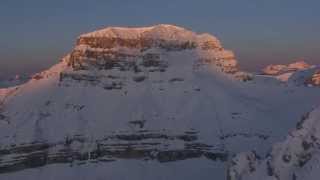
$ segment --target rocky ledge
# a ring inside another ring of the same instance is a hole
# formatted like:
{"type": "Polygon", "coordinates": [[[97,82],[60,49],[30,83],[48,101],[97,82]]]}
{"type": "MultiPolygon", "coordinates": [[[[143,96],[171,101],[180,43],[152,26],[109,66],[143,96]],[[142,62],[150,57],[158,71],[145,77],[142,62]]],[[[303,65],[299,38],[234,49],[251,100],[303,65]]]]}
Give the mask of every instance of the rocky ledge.
{"type": "Polygon", "coordinates": [[[138,28],[130,28],[112,27],[89,33],[80,36],[77,41],[76,46],[72,52],[68,63],[75,70],[87,70],[92,68],[101,70],[118,68],[122,71],[139,71],[140,67],[153,67],[157,66],[159,71],[164,71],[166,64],[169,64],[161,56],[161,52],[175,52],[187,50],[194,50],[199,55],[199,59],[209,61],[216,64],[224,71],[230,73],[237,71],[237,62],[232,52],[224,49],[222,47],[219,40],[213,36],[208,34],[198,34],[180,27],[169,25],[155,25],[157,26],[138,28]],[[137,63],[140,59],[144,60],[141,64],[137,63]]]}

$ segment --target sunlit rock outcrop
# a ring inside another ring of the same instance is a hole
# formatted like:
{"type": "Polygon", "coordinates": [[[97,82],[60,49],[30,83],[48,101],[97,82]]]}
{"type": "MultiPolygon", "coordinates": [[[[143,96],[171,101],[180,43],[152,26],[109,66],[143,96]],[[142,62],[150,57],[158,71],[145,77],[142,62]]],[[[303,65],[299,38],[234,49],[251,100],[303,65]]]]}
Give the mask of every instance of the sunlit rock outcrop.
{"type": "Polygon", "coordinates": [[[158,62],[163,61],[159,64],[170,64],[170,62],[165,62],[162,57],[164,55],[164,51],[169,52],[176,51],[184,51],[188,50],[198,54],[199,58],[203,58],[221,67],[221,70],[230,73],[237,71],[237,62],[233,53],[230,51],[223,49],[218,39],[211,35],[207,34],[197,34],[183,28],[171,25],[157,25],[157,26],[138,28],[128,28],[112,27],[86,34],[82,35],[78,38],[76,46],[71,55],[69,64],[76,70],[87,69],[93,67],[99,69],[110,69],[117,67],[124,71],[138,69],[145,65],[138,60],[158,62]]]}
{"type": "Polygon", "coordinates": [[[296,62],[291,64],[285,65],[279,64],[281,65],[269,65],[262,70],[263,74],[270,75],[280,75],[282,74],[295,72],[300,70],[304,70],[309,68],[312,66],[303,61],[298,61],[296,62]]]}
{"type": "Polygon", "coordinates": [[[262,70],[262,74],[274,77],[279,80],[283,82],[299,86],[303,85],[308,86],[319,86],[320,84],[320,66],[310,65],[303,61],[298,61],[296,62],[291,64],[285,65],[270,65],[265,68],[262,70]]]}

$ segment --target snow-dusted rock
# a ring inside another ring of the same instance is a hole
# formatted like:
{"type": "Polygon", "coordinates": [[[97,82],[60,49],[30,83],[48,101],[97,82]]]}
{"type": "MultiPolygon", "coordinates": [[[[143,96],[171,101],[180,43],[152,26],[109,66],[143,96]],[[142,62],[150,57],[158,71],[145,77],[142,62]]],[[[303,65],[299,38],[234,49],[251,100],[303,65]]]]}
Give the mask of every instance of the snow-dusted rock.
{"type": "Polygon", "coordinates": [[[320,70],[318,70],[311,76],[313,77],[308,78],[306,82],[306,84],[314,86],[320,86],[320,70]]]}
{"type": "Polygon", "coordinates": [[[246,82],[246,81],[250,81],[254,79],[254,75],[250,73],[241,71],[238,72],[234,74],[235,79],[246,82]]]}
{"type": "Polygon", "coordinates": [[[282,82],[295,85],[298,86],[319,86],[320,84],[319,71],[320,73],[319,66],[311,65],[310,65],[303,61],[299,61],[288,65],[270,65],[263,69],[263,75],[268,75],[277,79],[282,82]]]}
{"type": "Polygon", "coordinates": [[[302,70],[292,73],[292,75],[288,77],[287,83],[292,84],[298,86],[317,86],[316,81],[317,72],[319,71],[319,67],[314,66],[310,68],[305,70],[302,70]]]}
{"type": "Polygon", "coordinates": [[[262,70],[263,74],[270,75],[277,75],[285,69],[286,69],[287,66],[285,65],[269,65],[262,70]]]}
{"type": "Polygon", "coordinates": [[[311,67],[312,66],[308,64],[304,61],[298,61],[296,62],[291,64],[285,65],[270,65],[266,67],[262,70],[263,74],[270,75],[280,75],[288,73],[297,72],[295,71],[303,70],[307,69],[311,67]]]}
{"type": "Polygon", "coordinates": [[[157,25],[157,26],[138,28],[130,28],[112,27],[89,33],[82,35],[78,38],[77,44],[71,55],[70,64],[76,69],[86,69],[93,66],[100,69],[112,68],[114,66],[121,66],[122,69],[128,70],[138,66],[137,61],[150,53],[149,51],[153,49],[158,49],[158,52],[152,54],[158,54],[163,51],[192,51],[199,56],[210,55],[205,57],[220,66],[223,71],[232,73],[237,71],[237,62],[233,53],[233,52],[223,49],[218,39],[212,35],[206,34],[198,34],[183,28],[171,25],[157,25]]]}
{"type": "MultiPolygon", "coordinates": [[[[0,179],[45,179],[49,177],[59,179],[146,179],[225,179],[225,168],[233,154],[255,150],[255,156],[264,155],[266,150],[275,142],[282,138],[294,125],[293,121],[316,105],[320,96],[318,89],[302,87],[288,87],[266,81],[259,77],[249,83],[244,83],[234,79],[250,80],[251,74],[238,72],[233,52],[223,49],[216,38],[207,34],[199,35],[179,27],[168,25],[161,25],[147,28],[109,28],[80,36],[74,50],[57,64],[49,69],[34,75],[28,82],[13,89],[6,89],[1,97],[5,97],[1,104],[0,113],[0,179]]],[[[247,164],[255,159],[251,157],[247,164]]],[[[243,168],[246,172],[251,169],[243,168]]]]}
{"type": "Polygon", "coordinates": [[[267,157],[263,159],[259,159],[254,153],[242,153],[235,157],[229,169],[229,175],[231,180],[238,180],[242,179],[251,180],[258,179],[265,180],[269,179],[286,180],[315,180],[319,178],[320,162],[319,164],[320,153],[319,149],[320,139],[320,107],[312,112],[302,117],[301,121],[298,122],[294,131],[290,132],[285,141],[275,144],[267,157]]]}

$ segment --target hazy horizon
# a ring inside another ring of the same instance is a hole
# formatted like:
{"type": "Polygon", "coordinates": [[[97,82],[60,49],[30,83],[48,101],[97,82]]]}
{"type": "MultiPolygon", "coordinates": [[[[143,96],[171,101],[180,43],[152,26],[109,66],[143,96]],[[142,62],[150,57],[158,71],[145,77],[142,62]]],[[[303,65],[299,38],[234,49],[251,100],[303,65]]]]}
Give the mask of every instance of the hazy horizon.
{"type": "Polygon", "coordinates": [[[5,0],[1,3],[0,12],[0,19],[3,24],[0,35],[0,77],[8,77],[20,74],[33,73],[47,68],[58,62],[61,57],[72,50],[77,37],[81,34],[110,26],[148,26],[158,24],[173,24],[184,27],[196,32],[207,32],[216,36],[222,43],[224,47],[234,51],[242,69],[252,71],[257,71],[268,64],[287,63],[303,58],[310,64],[320,64],[320,53],[318,49],[320,24],[318,20],[320,13],[317,9],[320,5],[319,1],[311,0],[307,3],[295,0],[286,0],[279,2],[275,0],[259,2],[247,0],[236,2],[230,0],[218,1],[185,2],[181,0],[145,1],[107,1],[109,2],[79,0],[66,2],[61,0],[54,1],[45,1],[35,0],[24,2],[13,0],[5,0]]]}

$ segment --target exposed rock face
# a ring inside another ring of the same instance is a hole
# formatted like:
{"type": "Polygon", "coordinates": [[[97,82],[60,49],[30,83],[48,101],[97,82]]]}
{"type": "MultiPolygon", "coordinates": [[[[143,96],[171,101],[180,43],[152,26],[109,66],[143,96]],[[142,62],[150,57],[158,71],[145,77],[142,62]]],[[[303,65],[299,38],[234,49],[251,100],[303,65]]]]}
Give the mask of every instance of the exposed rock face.
{"type": "Polygon", "coordinates": [[[133,134],[127,132],[123,132],[120,134],[106,136],[99,140],[94,141],[79,135],[71,137],[68,137],[63,141],[55,143],[35,142],[28,144],[21,145],[0,150],[0,155],[4,159],[0,164],[0,174],[5,173],[18,171],[26,169],[39,167],[51,164],[67,163],[71,164],[75,161],[81,164],[114,162],[118,160],[133,159],[142,159],[146,161],[150,160],[157,161],[161,163],[177,161],[203,157],[209,160],[216,161],[226,161],[228,156],[228,152],[214,150],[217,148],[210,145],[199,143],[197,133],[192,131],[181,134],[173,135],[167,135],[168,132],[146,131],[140,131],[133,134]],[[174,143],[178,143],[184,143],[184,146],[178,149],[174,148],[174,143]],[[84,146],[92,146],[92,149],[86,151],[82,150],[84,146]]]}
{"type": "Polygon", "coordinates": [[[319,86],[320,84],[320,73],[319,67],[312,65],[310,65],[303,61],[299,61],[288,65],[270,65],[263,69],[262,71],[264,75],[268,75],[273,76],[277,79],[283,82],[290,83],[292,83],[296,85],[317,86],[319,86]]]}
{"type": "Polygon", "coordinates": [[[92,68],[101,70],[118,68],[122,71],[138,71],[145,67],[158,67],[158,70],[163,71],[170,62],[165,62],[161,56],[161,51],[184,51],[186,50],[195,51],[198,55],[221,67],[223,71],[230,73],[237,71],[237,62],[232,52],[223,49],[219,41],[214,37],[208,34],[202,34],[198,35],[183,28],[170,25],[158,25],[153,27],[141,28],[108,28],[98,31],[82,35],[78,38],[76,46],[71,54],[69,64],[76,70],[84,70],[92,68]]]}
{"type": "Polygon", "coordinates": [[[240,71],[236,73],[235,74],[234,76],[235,78],[236,79],[244,82],[253,80],[254,79],[254,75],[250,73],[240,71]]]}
{"type": "Polygon", "coordinates": [[[270,65],[265,68],[262,70],[263,74],[270,75],[279,75],[292,72],[295,72],[299,70],[303,70],[307,69],[311,67],[312,66],[303,61],[297,61],[297,62],[287,65],[270,65]]]}

